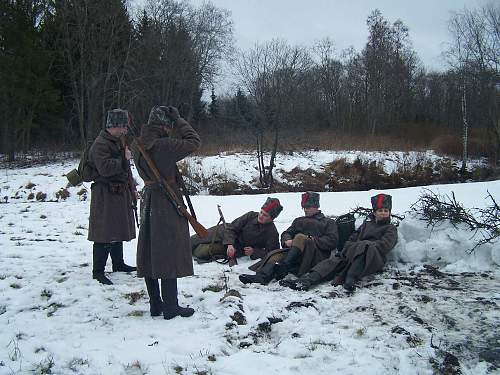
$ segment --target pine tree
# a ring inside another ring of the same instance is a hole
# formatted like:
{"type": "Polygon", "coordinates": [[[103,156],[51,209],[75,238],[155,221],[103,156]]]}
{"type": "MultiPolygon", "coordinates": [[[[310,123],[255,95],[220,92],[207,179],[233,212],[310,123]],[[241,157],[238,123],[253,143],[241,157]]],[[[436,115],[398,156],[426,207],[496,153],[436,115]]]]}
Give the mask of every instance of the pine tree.
{"type": "Polygon", "coordinates": [[[50,70],[53,57],[43,45],[41,35],[46,9],[44,2],[36,1],[22,1],[0,0],[0,17],[2,21],[0,25],[0,103],[2,115],[0,122],[0,130],[2,141],[1,147],[3,152],[7,153],[10,161],[14,160],[18,145],[25,151],[31,147],[31,133],[34,128],[44,125],[42,119],[44,113],[54,108],[58,103],[59,96],[51,81],[50,70]]]}

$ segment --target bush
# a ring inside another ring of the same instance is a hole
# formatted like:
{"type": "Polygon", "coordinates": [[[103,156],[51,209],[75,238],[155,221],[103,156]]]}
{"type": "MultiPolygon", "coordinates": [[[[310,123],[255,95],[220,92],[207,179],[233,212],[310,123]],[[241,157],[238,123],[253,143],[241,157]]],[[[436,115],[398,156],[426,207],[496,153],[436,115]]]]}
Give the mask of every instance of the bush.
{"type": "MultiPolygon", "coordinates": [[[[463,139],[461,135],[443,135],[434,139],[431,145],[432,149],[438,154],[459,158],[461,158],[463,154],[463,139]]],[[[468,141],[468,157],[486,157],[495,155],[495,144],[488,138],[483,137],[479,138],[475,137],[470,137],[468,141]]]]}

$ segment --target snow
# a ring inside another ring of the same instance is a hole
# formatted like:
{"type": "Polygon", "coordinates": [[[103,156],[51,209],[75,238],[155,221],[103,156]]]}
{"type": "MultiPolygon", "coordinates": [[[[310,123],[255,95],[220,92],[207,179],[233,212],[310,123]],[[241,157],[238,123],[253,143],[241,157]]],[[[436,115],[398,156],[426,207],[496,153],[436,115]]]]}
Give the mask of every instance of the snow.
{"type": "MultiPolygon", "coordinates": [[[[275,178],[281,180],[281,170],[288,172],[299,166],[303,170],[310,168],[318,172],[322,171],[325,165],[339,159],[343,159],[351,163],[358,159],[362,161],[376,161],[388,174],[400,168],[410,168],[418,162],[424,165],[426,161],[434,162],[447,159],[437,155],[432,150],[403,152],[399,151],[316,151],[308,150],[298,152],[286,153],[278,153],[275,164],[275,178]]],[[[249,185],[254,185],[258,175],[256,156],[250,153],[222,153],[212,156],[195,156],[187,158],[185,162],[190,170],[196,174],[208,178],[219,175],[226,176],[249,185]]],[[[482,159],[469,160],[469,169],[484,163],[482,159]]],[[[264,161],[266,166],[269,162],[270,154],[264,154],[264,161]]],[[[454,164],[457,160],[450,159],[454,164]]]]}
{"type": "MultiPolygon", "coordinates": [[[[495,373],[492,357],[498,361],[500,278],[500,244],[483,245],[470,254],[475,239],[466,228],[456,229],[445,223],[432,229],[406,212],[418,198],[422,188],[393,189],[387,192],[393,196],[394,213],[406,215],[398,229],[399,239],[385,271],[363,281],[362,287],[350,297],[340,288],[327,283],[307,292],[292,291],[273,282],[267,286],[241,284],[237,277],[253,262],[243,257],[234,268],[217,264],[195,264],[195,276],[179,280],[180,303],[194,308],[196,312],[192,318],[176,318],[170,321],[150,317],[144,282],[133,274],[108,273],[115,285],[103,287],[91,279],[91,243],[86,240],[90,203],[76,194],[82,187],[68,188],[70,195],[66,200],[56,199],[56,192],[67,186],[64,174],[76,165],[74,159],[44,166],[0,171],[0,198],[7,197],[8,204],[0,204],[0,369],[0,374],[47,373],[47,367],[53,374],[253,374],[257,373],[282,374],[430,374],[435,372],[432,361],[440,365],[446,351],[458,357],[463,375],[495,373]],[[47,192],[46,203],[28,199],[29,192],[47,192]],[[247,323],[238,326],[230,317],[240,311],[247,323]],[[223,297],[227,289],[234,289],[242,295],[223,297]],[[221,291],[201,290],[217,285],[221,291]],[[30,181],[36,186],[25,188],[30,181]]],[[[217,223],[217,204],[221,205],[227,220],[232,220],[248,210],[258,210],[268,195],[234,196],[200,196],[192,197],[199,221],[207,227],[217,223]]],[[[440,194],[453,194],[466,207],[483,207],[487,191],[500,198],[500,181],[426,187],[440,194]]],[[[321,193],[321,208],[325,214],[340,215],[359,205],[368,206],[370,197],[380,191],[321,193]]],[[[242,179],[254,177],[253,164],[234,155],[221,155],[218,163],[216,157],[201,159],[205,174],[218,166],[242,179]]],[[[285,208],[275,222],[280,233],[301,213],[299,193],[272,194],[279,198],[285,208]]],[[[281,167],[291,170],[294,166],[321,165],[332,157],[331,152],[302,158],[304,154],[289,155],[281,167]]],[[[125,261],[135,265],[135,240],[124,244],[125,261]]]]}

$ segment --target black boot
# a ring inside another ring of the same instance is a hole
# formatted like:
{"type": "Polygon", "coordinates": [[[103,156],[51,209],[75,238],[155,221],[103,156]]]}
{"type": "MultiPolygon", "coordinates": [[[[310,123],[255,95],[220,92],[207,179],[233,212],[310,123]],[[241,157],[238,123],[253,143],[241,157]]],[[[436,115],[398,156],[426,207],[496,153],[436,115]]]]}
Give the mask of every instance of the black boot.
{"type": "Polygon", "coordinates": [[[347,272],[344,284],[343,285],[344,289],[349,292],[353,292],[356,288],[355,284],[361,277],[366,264],[366,257],[364,253],[355,258],[351,264],[347,272]]]}
{"type": "Polygon", "coordinates": [[[129,272],[136,271],[136,267],[130,266],[124,263],[123,256],[123,242],[115,242],[111,244],[112,272],[129,272]]]}
{"type": "Polygon", "coordinates": [[[251,275],[243,274],[239,276],[239,280],[244,284],[253,283],[259,283],[263,285],[267,285],[271,281],[274,276],[275,264],[273,263],[267,263],[258,270],[255,275],[251,275]]]}
{"type": "Polygon", "coordinates": [[[105,276],[104,272],[109,252],[109,248],[110,244],[102,243],[98,243],[94,242],[93,247],[93,268],[92,273],[93,279],[96,279],[99,283],[107,285],[112,285],[113,283],[105,276]]]}
{"type": "Polygon", "coordinates": [[[312,271],[302,276],[296,280],[281,280],[280,285],[289,287],[289,288],[300,291],[307,291],[312,287],[320,283],[322,277],[318,272],[312,271]]]}
{"type": "Polygon", "coordinates": [[[145,277],[145,281],[148,293],[150,306],[150,313],[152,317],[159,316],[162,314],[163,310],[162,300],[160,295],[160,291],[158,279],[148,278],[150,277],[145,277]]]}
{"type": "Polygon", "coordinates": [[[280,280],[284,278],[291,270],[302,256],[302,252],[299,248],[295,247],[291,247],[287,252],[283,260],[277,264],[275,271],[275,276],[276,280],[280,280]]]}
{"type": "Polygon", "coordinates": [[[194,309],[186,307],[182,307],[178,305],[177,290],[177,279],[161,279],[161,293],[163,301],[163,313],[164,319],[168,320],[173,318],[177,316],[186,317],[191,317],[194,313],[194,309]]]}

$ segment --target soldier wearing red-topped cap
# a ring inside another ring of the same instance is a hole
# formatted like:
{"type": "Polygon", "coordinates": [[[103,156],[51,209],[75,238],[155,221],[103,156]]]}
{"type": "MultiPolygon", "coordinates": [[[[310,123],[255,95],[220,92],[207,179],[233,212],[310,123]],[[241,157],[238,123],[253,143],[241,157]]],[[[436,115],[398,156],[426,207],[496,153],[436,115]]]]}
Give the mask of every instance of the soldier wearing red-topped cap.
{"type": "Polygon", "coordinates": [[[283,283],[285,285],[297,290],[307,290],[322,281],[334,279],[334,284],[343,284],[344,288],[350,292],[354,291],[356,282],[365,276],[382,270],[386,262],[386,255],[395,247],[397,240],[397,229],[391,222],[392,196],[385,194],[379,194],[371,198],[373,212],[351,236],[344,246],[342,254],[333,256],[319,263],[308,273],[296,280],[283,283]]]}
{"type": "Polygon", "coordinates": [[[268,252],[279,247],[279,235],[273,220],[279,215],[283,208],[277,198],[267,198],[259,212],[250,211],[239,217],[225,226],[221,224],[208,229],[209,234],[206,238],[201,238],[197,235],[191,236],[191,246],[194,257],[200,262],[208,262],[215,259],[231,259],[246,255],[253,259],[257,259],[265,257],[268,252]]]}
{"type": "Polygon", "coordinates": [[[319,194],[309,191],[302,194],[301,203],[305,215],[294,220],[289,228],[281,234],[281,244],[283,248],[269,253],[267,257],[249,268],[256,271],[256,275],[240,275],[239,279],[244,283],[256,283],[267,284],[274,278],[281,280],[290,272],[301,275],[307,272],[319,262],[329,257],[332,251],[336,249],[338,240],[338,230],[335,221],[327,217],[319,210],[319,194]]]}

